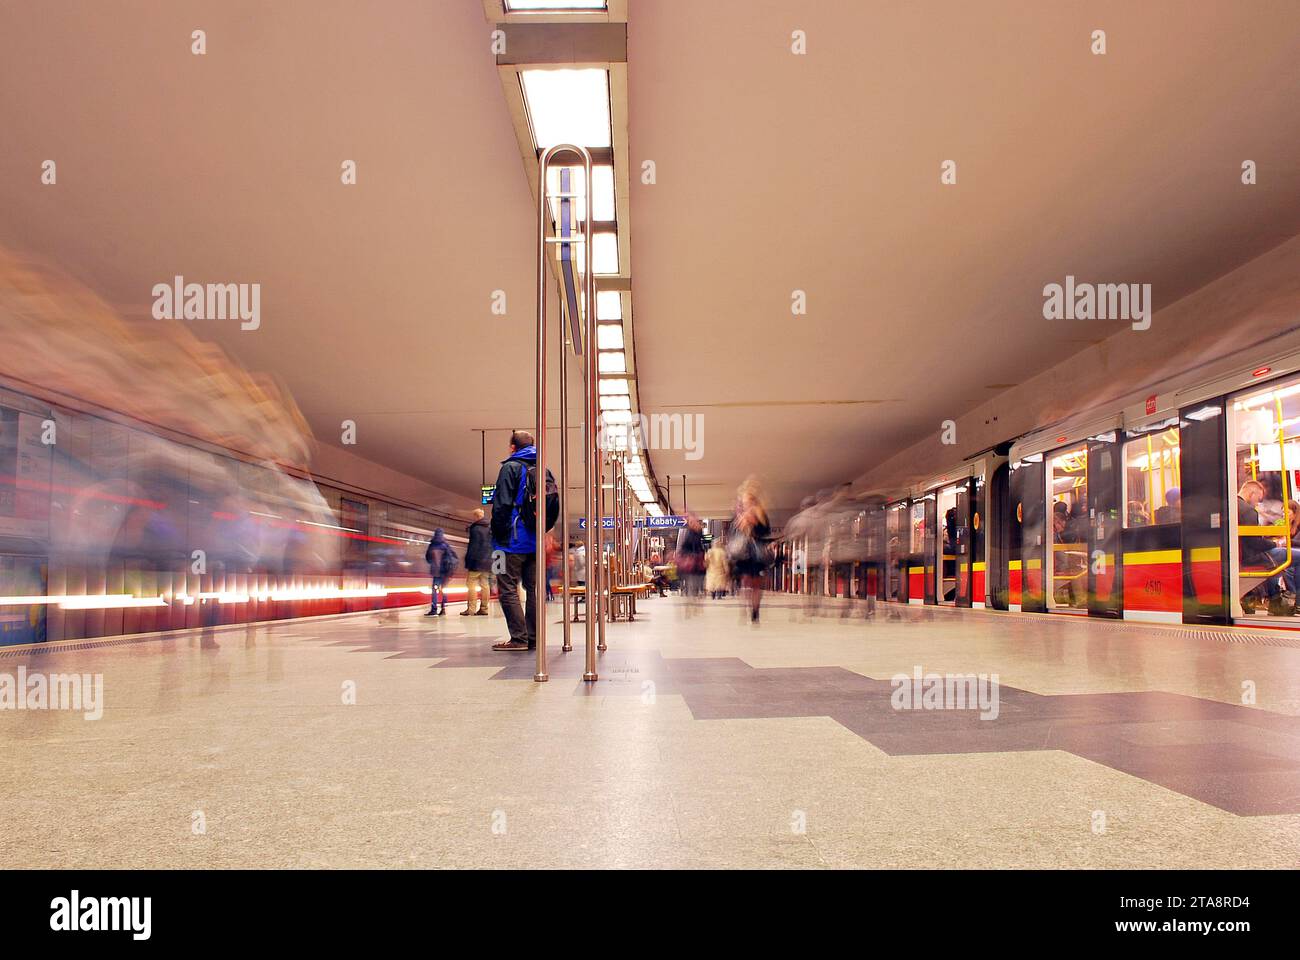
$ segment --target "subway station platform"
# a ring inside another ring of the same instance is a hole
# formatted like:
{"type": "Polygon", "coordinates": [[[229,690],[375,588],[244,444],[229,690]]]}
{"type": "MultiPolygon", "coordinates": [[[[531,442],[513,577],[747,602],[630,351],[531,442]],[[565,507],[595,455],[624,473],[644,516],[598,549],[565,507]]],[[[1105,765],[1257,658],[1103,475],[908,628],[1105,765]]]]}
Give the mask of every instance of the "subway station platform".
{"type": "Polygon", "coordinates": [[[10,867],[1091,867],[1242,868],[1294,866],[1300,858],[1300,643],[1287,634],[1166,627],[881,604],[870,619],[828,600],[811,612],[800,597],[771,596],[756,627],[734,598],[689,605],[677,597],[647,600],[637,622],[612,624],[597,683],[583,684],[581,626],[572,653],[560,653],[559,605],[550,606],[550,683],[533,682],[534,657],[489,650],[505,633],[498,609],[489,618],[425,617],[414,611],[60,644],[0,650],[0,671],[103,674],[102,718],[90,722],[74,711],[0,710],[0,817],[16,827],[0,836],[0,857],[10,867]],[[895,709],[890,677],[916,671],[997,676],[997,711],[895,709]],[[1254,688],[1256,703],[1243,706],[1243,684],[1254,688]]]}

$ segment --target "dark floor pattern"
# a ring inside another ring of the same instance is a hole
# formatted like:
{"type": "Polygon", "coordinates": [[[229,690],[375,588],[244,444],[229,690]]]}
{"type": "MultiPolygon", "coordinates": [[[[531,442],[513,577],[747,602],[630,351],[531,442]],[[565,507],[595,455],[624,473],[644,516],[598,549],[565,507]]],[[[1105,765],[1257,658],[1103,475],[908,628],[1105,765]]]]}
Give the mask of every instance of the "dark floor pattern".
{"type": "MultiPolygon", "coordinates": [[[[657,652],[611,650],[599,657],[600,684],[581,683],[583,632],[575,631],[573,652],[561,653],[558,628],[548,644],[549,671],[554,682],[573,683],[579,696],[682,696],[696,719],[743,719],[828,716],[890,755],[952,754],[1060,749],[1239,815],[1300,813],[1300,718],[1194,697],[1158,692],[1131,692],[1046,696],[1001,684],[998,719],[983,720],[976,710],[894,710],[891,681],[872,679],[839,667],[754,668],[739,659],[664,659],[657,652]]],[[[484,638],[455,633],[431,633],[382,625],[371,628],[366,639],[339,640],[330,645],[391,654],[391,658],[440,659],[434,669],[501,665],[493,679],[532,679],[536,664],[533,654],[494,652],[484,638]]]]}

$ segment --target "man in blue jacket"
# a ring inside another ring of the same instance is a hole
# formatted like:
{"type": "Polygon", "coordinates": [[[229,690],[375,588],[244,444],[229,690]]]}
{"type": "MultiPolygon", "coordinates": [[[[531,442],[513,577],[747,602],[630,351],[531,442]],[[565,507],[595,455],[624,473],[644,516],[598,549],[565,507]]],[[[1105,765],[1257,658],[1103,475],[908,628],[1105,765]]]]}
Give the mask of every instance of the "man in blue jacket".
{"type": "MultiPolygon", "coordinates": [[[[536,563],[536,529],[524,514],[525,501],[528,497],[527,472],[536,467],[537,455],[534,437],[526,431],[513,431],[510,440],[510,456],[501,463],[492,504],[491,530],[494,550],[494,571],[497,577],[499,600],[509,628],[509,640],[494,644],[492,649],[500,651],[519,651],[536,650],[536,608],[535,585],[536,563]],[[521,584],[526,594],[526,610],[521,610],[518,594],[521,584]]],[[[554,483],[549,471],[545,471],[546,480],[533,484],[543,489],[538,499],[547,514],[548,528],[553,523],[552,516],[558,506],[558,493],[551,493],[554,483]]]]}

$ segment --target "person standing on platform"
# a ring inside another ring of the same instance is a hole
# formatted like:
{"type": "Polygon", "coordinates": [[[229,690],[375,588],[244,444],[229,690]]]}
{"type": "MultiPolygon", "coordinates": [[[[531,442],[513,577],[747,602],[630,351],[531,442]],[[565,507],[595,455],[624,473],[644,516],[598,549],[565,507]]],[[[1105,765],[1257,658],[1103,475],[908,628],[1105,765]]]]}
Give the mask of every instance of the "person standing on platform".
{"type": "Polygon", "coordinates": [[[458,557],[448,541],[442,528],[437,528],[426,550],[425,560],[429,563],[432,580],[432,606],[425,616],[440,616],[446,614],[445,582],[454,572],[458,557]]]}
{"type": "Polygon", "coordinates": [[[706,578],[705,587],[714,601],[728,593],[730,573],[725,552],[720,541],[715,540],[705,556],[706,570],[706,578]]]}
{"type": "Polygon", "coordinates": [[[473,512],[473,519],[469,527],[469,541],[465,558],[467,597],[467,607],[462,616],[488,616],[490,597],[490,581],[492,561],[492,546],[490,529],[483,509],[479,508],[473,512]]]}
{"type": "Polygon", "coordinates": [[[549,469],[544,471],[544,480],[539,480],[535,438],[527,431],[514,431],[510,439],[510,454],[501,464],[493,497],[491,527],[494,551],[500,551],[502,561],[495,565],[500,603],[509,629],[509,639],[492,645],[492,649],[500,651],[535,650],[538,600],[542,599],[535,596],[536,566],[536,509],[545,509],[547,530],[555,524],[559,510],[558,488],[549,469]],[[519,595],[521,585],[526,595],[526,609],[521,609],[519,595]]]}

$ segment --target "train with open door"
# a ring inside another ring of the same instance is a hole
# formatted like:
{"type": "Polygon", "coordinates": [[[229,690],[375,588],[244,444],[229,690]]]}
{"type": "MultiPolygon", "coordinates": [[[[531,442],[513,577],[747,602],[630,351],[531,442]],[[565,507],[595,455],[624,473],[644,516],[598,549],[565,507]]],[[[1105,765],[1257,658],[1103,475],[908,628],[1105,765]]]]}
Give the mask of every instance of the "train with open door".
{"type": "Polygon", "coordinates": [[[796,516],[777,548],[773,587],[789,591],[874,599],[886,603],[938,605],[1155,622],[1300,628],[1296,601],[1300,572],[1300,353],[1230,371],[1203,382],[1147,392],[1083,412],[976,454],[902,490],[863,490],[839,497],[836,510],[823,503],[796,516]]]}

